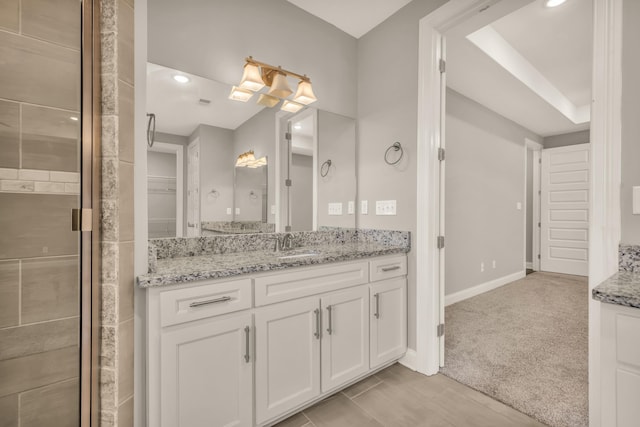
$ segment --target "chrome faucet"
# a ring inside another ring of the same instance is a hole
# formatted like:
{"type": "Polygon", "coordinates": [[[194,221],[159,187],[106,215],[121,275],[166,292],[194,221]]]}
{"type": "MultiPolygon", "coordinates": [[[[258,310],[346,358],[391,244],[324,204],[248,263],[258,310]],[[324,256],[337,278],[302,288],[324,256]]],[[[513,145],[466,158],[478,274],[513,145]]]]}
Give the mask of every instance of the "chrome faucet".
{"type": "Polygon", "coordinates": [[[281,239],[278,237],[274,237],[275,243],[274,248],[274,252],[278,252],[282,250],[289,250],[293,248],[293,235],[290,233],[286,233],[281,239]]]}

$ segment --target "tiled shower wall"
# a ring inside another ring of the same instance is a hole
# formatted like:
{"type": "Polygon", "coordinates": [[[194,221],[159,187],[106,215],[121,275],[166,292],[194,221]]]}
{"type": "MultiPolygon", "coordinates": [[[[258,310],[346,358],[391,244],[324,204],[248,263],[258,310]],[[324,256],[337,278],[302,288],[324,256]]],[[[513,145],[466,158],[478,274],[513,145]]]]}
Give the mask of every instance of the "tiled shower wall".
{"type": "Polygon", "coordinates": [[[133,390],[134,306],[133,302],[134,280],[133,264],[134,252],[133,206],[134,134],[134,60],[133,47],[134,19],[133,0],[101,0],[101,32],[102,130],[102,198],[101,202],[102,244],[102,337],[100,361],[101,365],[101,426],[106,427],[133,427],[133,390]]]}
{"type": "Polygon", "coordinates": [[[76,0],[0,0],[0,426],[78,426],[79,386],[79,281],[78,234],[70,230],[71,208],[78,207],[79,181],[80,36],[80,3],[76,0]]]}

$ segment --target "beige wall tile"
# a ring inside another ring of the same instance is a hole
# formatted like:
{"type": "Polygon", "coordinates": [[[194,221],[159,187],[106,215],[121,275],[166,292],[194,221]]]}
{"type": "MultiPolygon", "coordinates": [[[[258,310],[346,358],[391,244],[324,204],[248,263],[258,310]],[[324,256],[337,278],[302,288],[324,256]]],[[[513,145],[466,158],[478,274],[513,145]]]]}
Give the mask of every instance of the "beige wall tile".
{"type": "Polygon", "coordinates": [[[79,113],[42,107],[23,105],[22,110],[22,168],[74,172],[79,171],[79,162],[80,146],[79,141],[80,121],[72,121],[70,117],[79,117],[79,113]]]}
{"type": "Polygon", "coordinates": [[[63,349],[6,360],[0,362],[0,397],[28,390],[72,378],[77,377],[79,372],[79,348],[75,346],[63,349]]]}
{"type": "Polygon", "coordinates": [[[10,179],[14,180],[18,178],[18,169],[10,168],[0,168],[0,179],[10,179]]]}
{"type": "Polygon", "coordinates": [[[127,4],[125,0],[118,0],[118,7],[117,28],[118,50],[118,77],[128,83],[134,85],[134,17],[133,8],[127,4]]]}
{"type": "Polygon", "coordinates": [[[134,238],[134,216],[133,212],[134,198],[134,186],[130,184],[133,183],[133,164],[123,162],[119,162],[119,214],[120,232],[119,241],[132,241],[134,238]]]}
{"type": "Polygon", "coordinates": [[[56,321],[46,322],[30,325],[7,328],[0,330],[0,360],[4,360],[27,356],[33,354],[45,352],[78,345],[79,339],[78,331],[79,329],[79,318],[73,318],[56,321]]]}
{"type": "Polygon", "coordinates": [[[75,427],[80,425],[78,412],[79,402],[79,382],[77,378],[71,380],[40,388],[23,393],[20,398],[20,427],[39,427],[43,426],[52,427],[75,427]]]}
{"type": "Polygon", "coordinates": [[[51,181],[70,183],[80,183],[80,178],[79,173],[69,172],[50,171],[51,181]]]}
{"type": "Polygon", "coordinates": [[[47,258],[22,261],[22,323],[28,323],[74,316],[79,315],[79,257],[62,257],[60,258],[47,258]]]}
{"type": "Polygon", "coordinates": [[[5,327],[18,325],[19,321],[19,261],[0,261],[0,328],[5,327]]]}
{"type": "Polygon", "coordinates": [[[65,183],[47,182],[35,182],[35,187],[34,192],[54,193],[65,193],[65,183]]]}
{"type": "Polygon", "coordinates": [[[134,323],[132,319],[120,324],[118,330],[119,337],[118,356],[118,395],[121,404],[126,399],[133,395],[134,387],[134,323]]]}
{"type": "Polygon", "coordinates": [[[134,91],[133,87],[119,80],[118,85],[118,91],[119,95],[118,99],[119,107],[118,106],[119,134],[118,142],[119,150],[119,159],[128,162],[133,163],[134,159],[134,91]]]}
{"type": "Polygon", "coordinates": [[[45,42],[5,32],[0,32],[0,56],[3,60],[3,65],[0,69],[0,96],[7,99],[62,108],[77,111],[80,103],[80,52],[45,42]]]}
{"type": "MultiPolygon", "coordinates": [[[[4,101],[0,101],[0,123],[3,123],[0,127],[0,167],[7,168],[19,168],[19,109],[20,107],[18,103],[4,101]]],[[[0,23],[2,20],[2,6],[0,6],[0,23]]],[[[6,0],[0,0],[1,5],[6,0]]],[[[0,96],[5,95],[0,92],[0,96]]]]}
{"type": "Polygon", "coordinates": [[[35,188],[34,181],[6,180],[0,180],[0,191],[13,192],[33,192],[35,188]]]}
{"type": "Polygon", "coordinates": [[[135,398],[131,397],[120,405],[118,409],[118,427],[134,427],[134,399],[135,398]]]}
{"type": "Polygon", "coordinates": [[[15,394],[0,398],[0,427],[14,427],[18,426],[18,394],[15,394]]]}
{"type": "Polygon", "coordinates": [[[78,196],[31,194],[20,194],[0,193],[0,250],[0,259],[9,259],[78,254],[78,233],[71,230],[71,209],[78,206],[78,196]]]}
{"type": "Polygon", "coordinates": [[[18,32],[19,28],[19,0],[0,0],[0,27],[16,32],[18,32]]]}
{"type": "Polygon", "coordinates": [[[81,38],[81,22],[80,18],[81,10],[81,3],[76,0],[22,0],[22,33],[52,42],[79,49],[81,38]]]}
{"type": "Polygon", "coordinates": [[[18,170],[18,176],[20,180],[48,181],[49,181],[50,177],[50,172],[46,170],[39,170],[23,169],[18,170]]]}
{"type": "Polygon", "coordinates": [[[134,312],[134,290],[135,286],[134,265],[134,242],[127,242],[125,243],[120,243],[119,258],[119,318],[120,322],[133,318],[134,312]]]}

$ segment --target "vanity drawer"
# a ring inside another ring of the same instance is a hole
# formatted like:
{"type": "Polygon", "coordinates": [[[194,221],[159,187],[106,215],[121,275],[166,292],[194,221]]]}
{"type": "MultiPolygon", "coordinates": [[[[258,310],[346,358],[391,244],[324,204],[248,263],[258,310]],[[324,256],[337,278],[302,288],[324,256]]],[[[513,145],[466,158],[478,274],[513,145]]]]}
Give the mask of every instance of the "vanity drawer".
{"type": "Polygon", "coordinates": [[[162,292],[160,298],[161,327],[164,327],[238,311],[251,308],[251,279],[245,279],[236,281],[212,283],[193,287],[162,292]]]}
{"type": "Polygon", "coordinates": [[[407,258],[404,254],[400,256],[387,257],[373,260],[370,261],[370,281],[372,282],[405,275],[407,274],[407,258]]]}
{"type": "Polygon", "coordinates": [[[318,294],[357,285],[368,283],[368,261],[362,261],[349,263],[329,265],[312,268],[306,268],[299,270],[254,278],[255,288],[255,306],[261,306],[294,299],[318,294]]]}

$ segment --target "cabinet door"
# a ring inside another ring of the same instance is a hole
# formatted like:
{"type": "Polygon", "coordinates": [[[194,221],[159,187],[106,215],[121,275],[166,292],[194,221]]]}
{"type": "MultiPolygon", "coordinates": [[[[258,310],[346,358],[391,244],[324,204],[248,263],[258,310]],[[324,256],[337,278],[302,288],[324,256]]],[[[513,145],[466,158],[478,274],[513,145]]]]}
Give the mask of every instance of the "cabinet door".
{"type": "Polygon", "coordinates": [[[213,318],[203,321],[181,325],[161,334],[161,356],[160,385],[161,421],[162,427],[211,427],[252,426],[252,359],[250,350],[252,329],[251,314],[220,319],[213,318]]]}
{"type": "Polygon", "coordinates": [[[255,312],[256,332],[256,420],[258,424],[271,419],[312,399],[320,394],[320,359],[321,315],[318,297],[312,297],[265,307],[255,312]]]}
{"type": "Polygon", "coordinates": [[[406,278],[391,279],[371,284],[371,296],[370,301],[371,305],[370,346],[370,365],[372,369],[401,356],[406,352],[407,338],[406,289],[406,278]]]}
{"type": "Polygon", "coordinates": [[[323,331],[321,364],[322,368],[322,391],[325,392],[335,388],[368,371],[369,367],[369,286],[360,286],[349,290],[336,292],[321,298],[321,304],[323,311],[323,331]]]}

